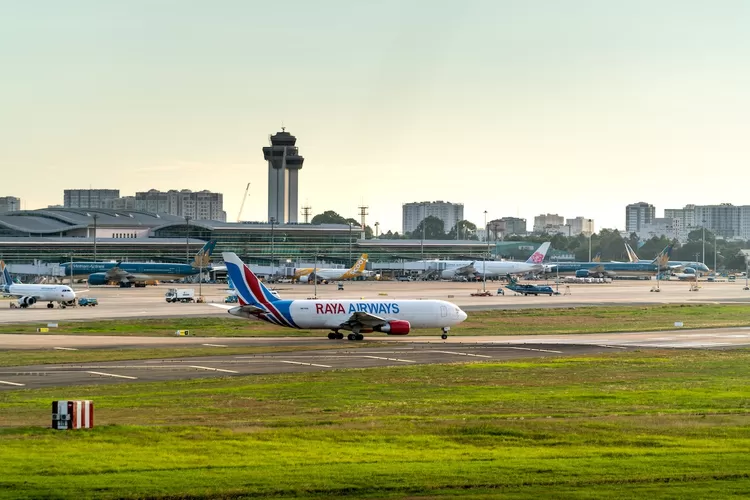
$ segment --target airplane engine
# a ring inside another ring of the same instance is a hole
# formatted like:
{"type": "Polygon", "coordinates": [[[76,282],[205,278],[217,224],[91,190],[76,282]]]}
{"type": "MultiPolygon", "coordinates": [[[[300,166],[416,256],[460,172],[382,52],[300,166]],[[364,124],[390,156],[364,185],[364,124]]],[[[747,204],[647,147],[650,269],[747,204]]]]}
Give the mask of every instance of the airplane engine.
{"type": "Polygon", "coordinates": [[[410,324],[408,321],[400,320],[393,320],[384,325],[376,328],[376,330],[390,335],[407,335],[410,331],[410,324]]]}
{"type": "Polygon", "coordinates": [[[23,296],[25,297],[20,297],[17,302],[20,307],[27,307],[32,305],[36,303],[36,301],[37,301],[35,297],[27,296],[23,296]]]}
{"type": "Polygon", "coordinates": [[[446,269],[441,272],[441,278],[446,279],[452,279],[455,275],[456,273],[454,269],[446,269]]]}
{"type": "Polygon", "coordinates": [[[309,276],[305,275],[301,276],[300,276],[298,280],[300,284],[301,283],[308,283],[309,281],[309,276]]]}
{"type": "Polygon", "coordinates": [[[106,276],[106,273],[95,273],[88,276],[88,283],[90,286],[95,285],[106,285],[109,281],[106,276]]]}

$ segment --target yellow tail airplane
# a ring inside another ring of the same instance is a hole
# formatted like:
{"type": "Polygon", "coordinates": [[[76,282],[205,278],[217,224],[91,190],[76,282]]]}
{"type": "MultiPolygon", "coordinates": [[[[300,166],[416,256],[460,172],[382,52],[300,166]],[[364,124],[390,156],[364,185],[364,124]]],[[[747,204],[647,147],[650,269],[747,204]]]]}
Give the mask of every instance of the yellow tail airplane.
{"type": "Polygon", "coordinates": [[[341,269],[307,268],[296,269],[294,275],[294,279],[302,283],[308,282],[312,275],[314,275],[323,280],[345,280],[354,278],[366,274],[365,268],[368,261],[368,254],[362,254],[355,264],[348,270],[341,269]]]}

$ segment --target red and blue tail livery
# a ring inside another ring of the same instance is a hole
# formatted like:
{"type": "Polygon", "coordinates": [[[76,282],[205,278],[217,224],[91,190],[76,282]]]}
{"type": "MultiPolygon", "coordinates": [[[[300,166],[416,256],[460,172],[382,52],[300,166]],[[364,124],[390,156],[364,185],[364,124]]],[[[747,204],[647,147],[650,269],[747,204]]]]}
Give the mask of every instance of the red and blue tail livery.
{"type": "Polygon", "coordinates": [[[441,328],[444,340],[451,327],[464,321],[467,316],[459,307],[449,302],[438,300],[285,300],[265,286],[235,253],[224,252],[223,256],[229,276],[236,290],[240,305],[229,309],[230,314],[241,317],[259,319],[280,326],[290,328],[329,330],[328,339],[340,339],[344,337],[342,331],[349,331],[348,340],[363,340],[363,333],[380,332],[392,335],[406,335],[414,328],[441,328]]]}

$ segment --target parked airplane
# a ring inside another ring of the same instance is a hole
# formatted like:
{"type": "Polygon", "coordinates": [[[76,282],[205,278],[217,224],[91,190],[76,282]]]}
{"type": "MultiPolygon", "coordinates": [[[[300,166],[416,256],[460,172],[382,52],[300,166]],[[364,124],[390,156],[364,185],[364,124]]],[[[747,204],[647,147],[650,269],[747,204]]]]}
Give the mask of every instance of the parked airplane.
{"type": "Polygon", "coordinates": [[[22,308],[26,308],[38,302],[48,302],[47,307],[53,309],[55,301],[63,308],[74,303],[76,296],[75,292],[67,285],[38,284],[21,284],[14,281],[4,262],[0,260],[0,268],[2,268],[3,282],[0,291],[6,295],[17,297],[17,305],[22,308]]]}
{"type": "Polygon", "coordinates": [[[651,276],[668,269],[668,260],[672,250],[672,245],[668,245],[653,261],[643,262],[564,262],[548,265],[549,272],[560,274],[574,275],[581,278],[593,277],[600,278],[612,278],[618,276],[651,276]]]}
{"type": "Polygon", "coordinates": [[[210,240],[196,254],[191,264],[167,263],[109,262],[77,262],[69,263],[61,264],[66,276],[82,277],[87,275],[89,285],[102,285],[113,282],[119,283],[123,287],[128,287],[134,284],[144,286],[147,281],[163,279],[176,279],[199,274],[201,267],[205,270],[210,269],[210,259],[216,244],[216,240],[210,240]]]}
{"type": "Polygon", "coordinates": [[[451,279],[456,276],[464,276],[468,277],[481,276],[501,276],[517,274],[537,273],[544,270],[543,261],[550,246],[550,242],[544,242],[525,262],[505,261],[438,261],[438,264],[443,263],[447,268],[441,272],[441,277],[445,279],[451,279]]]}
{"type": "MultiPolygon", "coordinates": [[[[704,263],[693,261],[670,261],[666,262],[670,271],[681,272],[694,275],[699,272],[709,272],[709,268],[704,263]],[[690,272],[691,268],[693,272],[690,272]]],[[[649,261],[640,259],[636,253],[629,244],[625,241],[626,252],[631,263],[632,262],[649,262],[649,261]]],[[[694,276],[689,278],[694,280],[694,276]]]]}
{"type": "MultiPolygon", "coordinates": [[[[363,340],[363,334],[377,331],[392,335],[406,335],[414,328],[442,328],[442,338],[446,339],[451,326],[463,322],[468,316],[457,305],[441,300],[283,300],[273,294],[234,253],[224,252],[223,256],[228,272],[236,288],[240,306],[229,308],[228,312],[233,315],[246,318],[254,318],[288,328],[329,330],[328,339],[343,339],[342,331],[349,331],[348,340],[363,340]]],[[[221,308],[221,304],[211,304],[221,308]]]]}
{"type": "Polygon", "coordinates": [[[362,254],[355,264],[350,269],[314,268],[304,268],[296,269],[293,278],[301,283],[305,283],[316,277],[320,280],[346,280],[365,275],[368,273],[365,269],[368,259],[368,254],[362,254]]]}

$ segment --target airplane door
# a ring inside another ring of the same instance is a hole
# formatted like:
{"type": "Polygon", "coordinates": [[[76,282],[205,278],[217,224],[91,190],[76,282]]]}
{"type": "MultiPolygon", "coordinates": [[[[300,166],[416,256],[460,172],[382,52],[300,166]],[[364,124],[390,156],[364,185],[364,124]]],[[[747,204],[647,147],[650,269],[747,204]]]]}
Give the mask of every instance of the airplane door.
{"type": "Polygon", "coordinates": [[[447,310],[446,306],[441,306],[441,317],[447,317],[447,310]]]}

